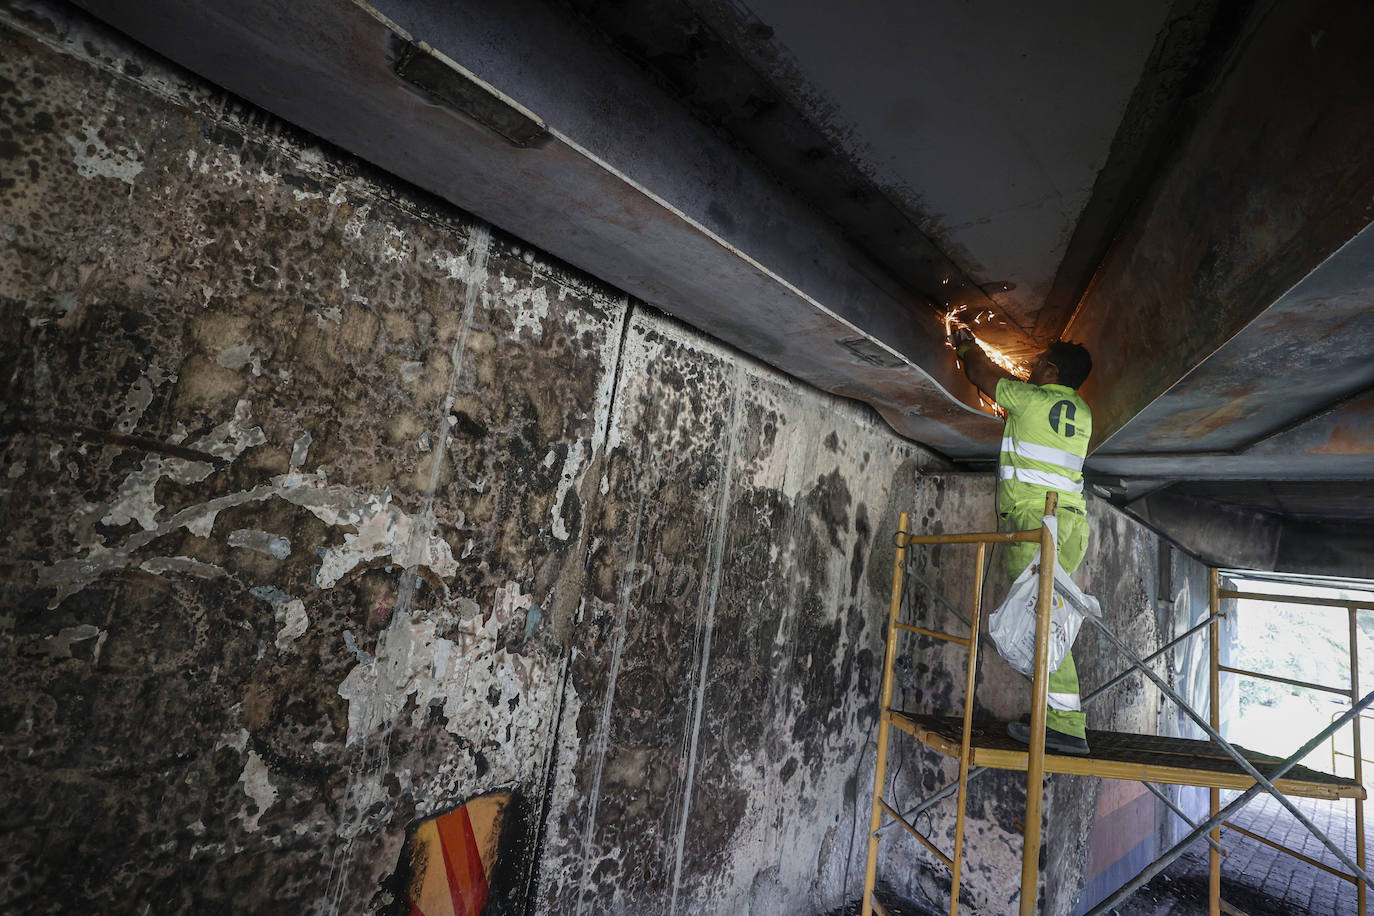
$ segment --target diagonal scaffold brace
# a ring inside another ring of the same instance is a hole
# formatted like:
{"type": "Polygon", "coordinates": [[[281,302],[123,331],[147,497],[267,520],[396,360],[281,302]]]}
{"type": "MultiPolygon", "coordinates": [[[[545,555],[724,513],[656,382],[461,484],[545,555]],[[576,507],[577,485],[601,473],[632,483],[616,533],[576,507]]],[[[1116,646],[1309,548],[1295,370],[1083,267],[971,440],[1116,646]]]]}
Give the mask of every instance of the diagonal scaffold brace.
{"type": "MultiPolygon", "coordinates": [[[[1113,908],[1155,877],[1176,860],[1190,846],[1207,833],[1216,828],[1263,790],[1267,790],[1284,800],[1281,792],[1273,787],[1272,781],[1280,778],[1337,731],[1352,721],[1364,710],[1374,704],[1374,690],[1362,697],[1359,703],[1335,720],[1274,769],[1268,779],[1262,778],[1208,820],[1197,827],[1132,880],[1088,912],[1085,916],[1107,916],[1113,908]]],[[[1351,862],[1342,850],[1338,857],[1367,884],[1371,884],[1371,878],[1351,862]]],[[[1330,843],[1320,831],[1303,817],[1304,824],[1331,847],[1330,843]]]]}

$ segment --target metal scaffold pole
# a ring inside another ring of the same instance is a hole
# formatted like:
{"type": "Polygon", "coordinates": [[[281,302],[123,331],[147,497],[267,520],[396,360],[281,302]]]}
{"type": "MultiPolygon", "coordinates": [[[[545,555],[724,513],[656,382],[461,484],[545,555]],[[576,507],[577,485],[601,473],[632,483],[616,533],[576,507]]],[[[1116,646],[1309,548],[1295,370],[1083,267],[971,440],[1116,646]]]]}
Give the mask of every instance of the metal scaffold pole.
{"type": "MultiPolygon", "coordinates": [[[[1212,728],[1219,733],[1221,726],[1220,718],[1219,657],[1220,621],[1219,606],[1219,570],[1211,567],[1209,578],[1209,688],[1210,701],[1209,715],[1212,728]]],[[[1210,834],[1211,848],[1209,852],[1209,916],[1220,916],[1220,878],[1221,860],[1219,851],[1220,835],[1220,824],[1210,834]]],[[[1209,790],[1209,816],[1215,818],[1220,809],[1220,789],[1212,786],[1209,790]]]]}
{"type": "MultiPolygon", "coordinates": [[[[1141,661],[1097,616],[1084,616],[1118,652],[1182,710],[1210,740],[1100,732],[1090,732],[1094,753],[1082,757],[1046,753],[1050,637],[1057,551],[1051,523],[1058,502],[1051,493],[1041,527],[1024,531],[910,535],[908,514],[901,514],[888,620],[873,801],[863,902],[863,915],[887,913],[874,895],[878,848],[885,815],[920,842],[952,875],[949,914],[957,915],[964,854],[969,781],[988,768],[1026,771],[1026,801],[1019,909],[1024,916],[1035,913],[1038,900],[1045,774],[1061,773],[1141,781],[1193,829],[1185,839],[1089,913],[1102,915],[1160,872],[1194,841],[1205,838],[1210,844],[1209,907],[1213,913],[1234,911],[1220,896],[1220,828],[1229,816],[1262,791],[1268,791],[1350,870],[1345,874],[1259,836],[1266,843],[1358,884],[1360,913],[1365,913],[1367,883],[1363,830],[1362,741],[1357,727],[1354,739],[1355,780],[1298,768],[1299,760],[1374,703],[1374,692],[1360,698],[1356,611],[1374,609],[1374,602],[1299,598],[1292,603],[1343,607],[1349,610],[1351,684],[1335,689],[1220,664],[1221,600],[1253,597],[1285,601],[1287,596],[1255,595],[1222,589],[1218,571],[1211,570],[1208,617],[1141,661]],[[981,729],[973,724],[987,544],[1038,543],[1040,559],[1036,598],[1035,649],[1031,675],[1031,723],[1028,748],[1006,736],[1004,723],[981,729]],[[1289,759],[1275,765],[1274,758],[1233,746],[1221,735],[1220,674],[1256,677],[1348,695],[1354,706],[1289,759]],[[893,707],[895,658],[902,632],[958,644],[969,650],[962,716],[912,712],[893,707]],[[904,815],[884,800],[887,755],[893,727],[957,761],[957,778],[904,815]],[[968,618],[906,564],[909,546],[943,544],[978,544],[972,614],[968,618]],[[1203,628],[1209,630],[1208,714],[1197,712],[1149,663],[1203,628]],[[1358,829],[1354,861],[1288,800],[1286,793],[1314,798],[1355,798],[1358,829]],[[912,580],[931,590],[951,613],[970,628],[967,637],[901,620],[904,584],[909,573],[912,580]],[[912,819],[941,800],[957,794],[953,856],[947,855],[913,825],[912,819]],[[1203,786],[1211,789],[1208,821],[1196,824],[1153,783],[1203,786]],[[1222,807],[1221,787],[1242,793],[1222,807]]],[[[1125,671],[1088,695],[1088,699],[1099,697],[1126,675],[1125,671]]]]}
{"type": "MultiPolygon", "coordinates": [[[[907,513],[901,513],[896,539],[897,547],[894,568],[892,601],[889,610],[883,681],[880,696],[878,747],[862,911],[865,916],[873,912],[885,913],[875,896],[877,855],[884,814],[905,829],[953,873],[949,913],[956,916],[962,864],[968,781],[978,770],[969,770],[973,755],[973,718],[984,585],[984,567],[989,543],[1044,542],[1047,536],[1040,528],[1026,531],[914,536],[909,533],[907,513]],[[947,855],[912,825],[911,821],[883,800],[890,729],[895,726],[910,732],[910,724],[892,708],[895,657],[898,639],[903,631],[960,645],[968,650],[961,738],[954,753],[960,759],[957,781],[950,791],[958,794],[953,855],[947,855]],[[907,547],[917,544],[970,544],[978,546],[971,619],[954,609],[956,615],[970,626],[969,636],[951,635],[900,621],[907,547]]],[[[1038,859],[1038,838],[1034,854],[1038,859]]]]}
{"type": "MultiPolygon", "coordinates": [[[[1348,607],[1350,676],[1351,681],[1350,698],[1353,705],[1358,703],[1360,676],[1359,672],[1357,607],[1348,607]]],[[[1364,822],[1364,798],[1356,798],[1355,805],[1356,857],[1359,868],[1364,869],[1366,865],[1364,822]]],[[[1357,716],[1353,719],[1352,730],[1353,773],[1355,781],[1363,784],[1363,770],[1361,725],[1363,717],[1357,716]]],[[[1357,884],[1357,900],[1358,912],[1363,916],[1367,915],[1367,887],[1363,881],[1357,884]]]]}
{"type": "MultiPolygon", "coordinates": [[[[1020,899],[1020,916],[1034,916],[1038,893],[1039,858],[1044,780],[1044,764],[1048,701],[1048,655],[1055,566],[1057,562],[1055,538],[1049,525],[1045,522],[1040,529],[1040,564],[1035,643],[1035,660],[1032,679],[1030,745],[1027,769],[1027,794],[1020,899]]],[[[1057,494],[1051,491],[1046,500],[1045,517],[1053,517],[1057,509],[1057,494]]]]}
{"type": "Polygon", "coordinates": [[[977,675],[978,643],[977,635],[980,627],[983,583],[983,563],[986,553],[986,543],[978,543],[967,669],[963,727],[959,763],[957,813],[954,853],[951,858],[952,883],[950,907],[950,916],[957,915],[963,848],[963,835],[965,823],[972,728],[972,716],[977,675]]]}
{"type": "Polygon", "coordinates": [[[898,620],[900,613],[906,550],[905,539],[908,533],[908,514],[903,511],[900,515],[893,579],[892,598],[889,610],[883,681],[880,693],[880,705],[878,742],[862,911],[863,916],[871,916],[874,908],[873,892],[875,887],[879,833],[883,811],[883,795],[887,750],[890,728],[890,710],[893,688],[893,670],[898,637],[898,620]]]}

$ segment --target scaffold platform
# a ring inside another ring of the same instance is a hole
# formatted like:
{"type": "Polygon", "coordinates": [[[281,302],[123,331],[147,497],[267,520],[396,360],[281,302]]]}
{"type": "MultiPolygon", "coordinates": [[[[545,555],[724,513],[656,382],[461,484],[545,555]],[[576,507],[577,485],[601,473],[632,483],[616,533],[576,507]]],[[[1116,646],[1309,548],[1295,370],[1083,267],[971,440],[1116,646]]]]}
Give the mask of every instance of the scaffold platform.
{"type": "Polygon", "coordinates": [[[1239,912],[1221,897],[1222,824],[1355,884],[1357,913],[1367,914],[1367,887],[1374,887],[1374,878],[1365,870],[1363,760],[1358,718],[1374,705],[1374,691],[1362,692],[1359,679],[1358,613],[1374,610],[1374,601],[1246,593],[1222,588],[1219,569],[1210,569],[1208,616],[1142,660],[1096,616],[1086,616],[1101,637],[1128,660],[1131,667],[1082,698],[1085,703],[1128,675],[1141,674],[1212,740],[1088,730],[1088,756],[1055,755],[1045,745],[1049,674],[1048,653],[1057,546],[1053,522],[1058,494],[1050,492],[1040,529],[911,535],[906,511],[899,515],[885,653],[862,915],[887,912],[874,896],[880,837],[887,824],[898,824],[951,871],[950,916],[958,914],[969,781],[992,768],[1026,773],[1021,882],[1018,904],[1019,916],[1033,916],[1036,909],[1045,775],[1051,773],[1139,781],[1190,828],[1190,832],[1137,875],[1088,910],[1086,916],[1103,916],[1171,863],[1196,840],[1209,843],[1208,911],[1212,916],[1239,912]],[[1018,743],[1007,734],[1005,721],[974,720],[986,563],[992,545],[1038,541],[1039,559],[1034,658],[1030,696],[1030,746],[1018,743]],[[1220,663],[1220,623],[1229,616],[1221,602],[1251,599],[1345,608],[1349,627],[1349,685],[1315,684],[1220,663]],[[1220,675],[1279,682],[1347,697],[1350,705],[1286,759],[1237,747],[1220,733],[1220,675]],[[901,620],[909,547],[957,544],[977,545],[969,617],[925,584],[966,628],[965,636],[901,620]],[[956,644],[967,649],[962,716],[908,712],[893,707],[894,674],[899,638],[904,634],[956,644]],[[958,778],[902,813],[884,798],[890,730],[896,728],[957,762],[958,778]],[[1340,870],[1266,838],[1245,832],[1227,819],[1262,791],[1269,793],[1345,867],[1340,870]],[[1149,662],[1202,631],[1208,632],[1208,715],[1198,712],[1149,662]],[[1329,801],[1354,800],[1355,856],[1337,845],[1288,799],[1288,795],[1329,801]],[[1351,727],[1353,779],[1305,768],[1298,763],[1345,727],[1351,727]],[[915,817],[952,794],[955,798],[954,850],[945,852],[915,826],[915,817]],[[1209,792],[1209,817],[1199,824],[1158,788],[1158,784],[1205,787],[1209,792]],[[1236,796],[1222,805],[1221,789],[1235,790],[1236,796]]]}
{"type": "MultiPolygon", "coordinates": [[[[1043,772],[1245,791],[1256,782],[1210,741],[1161,736],[1087,730],[1089,756],[1058,755],[1046,750],[1043,772]]],[[[973,722],[970,765],[1026,772],[1030,748],[1007,736],[1007,723],[995,720],[981,720],[973,722]]],[[[962,717],[908,713],[892,710],[891,724],[942,754],[956,758],[961,754],[962,717]]],[[[1367,798],[1365,790],[1359,782],[1297,765],[1273,784],[1287,795],[1330,800],[1367,798]]],[[[1263,776],[1284,763],[1283,759],[1235,746],[1263,776]]]]}

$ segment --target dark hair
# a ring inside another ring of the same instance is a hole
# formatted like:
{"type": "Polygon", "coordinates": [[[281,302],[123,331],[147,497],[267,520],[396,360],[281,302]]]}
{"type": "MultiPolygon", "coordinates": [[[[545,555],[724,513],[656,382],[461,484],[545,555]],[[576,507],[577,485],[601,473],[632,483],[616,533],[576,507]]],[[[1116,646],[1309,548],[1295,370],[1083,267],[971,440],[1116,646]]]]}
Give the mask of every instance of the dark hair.
{"type": "Polygon", "coordinates": [[[1065,341],[1056,341],[1047,348],[1048,359],[1058,368],[1058,383],[1076,389],[1080,387],[1091,372],[1092,366],[1091,356],[1085,347],[1079,344],[1065,341]]]}

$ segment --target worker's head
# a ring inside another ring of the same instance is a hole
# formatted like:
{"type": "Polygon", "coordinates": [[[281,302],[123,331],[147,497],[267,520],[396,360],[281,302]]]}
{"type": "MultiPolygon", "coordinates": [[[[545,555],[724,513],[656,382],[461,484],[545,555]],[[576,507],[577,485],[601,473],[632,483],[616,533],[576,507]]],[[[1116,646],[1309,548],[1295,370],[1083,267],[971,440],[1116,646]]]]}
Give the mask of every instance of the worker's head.
{"type": "Polygon", "coordinates": [[[1091,372],[1092,364],[1090,354],[1082,345],[1064,341],[1056,341],[1037,357],[1028,380],[1035,385],[1055,384],[1064,385],[1075,389],[1079,388],[1091,372]]]}

